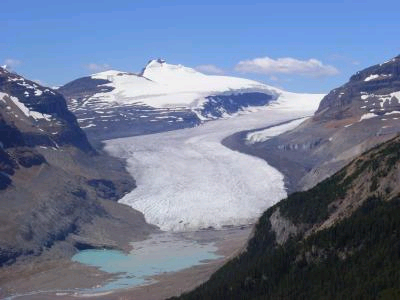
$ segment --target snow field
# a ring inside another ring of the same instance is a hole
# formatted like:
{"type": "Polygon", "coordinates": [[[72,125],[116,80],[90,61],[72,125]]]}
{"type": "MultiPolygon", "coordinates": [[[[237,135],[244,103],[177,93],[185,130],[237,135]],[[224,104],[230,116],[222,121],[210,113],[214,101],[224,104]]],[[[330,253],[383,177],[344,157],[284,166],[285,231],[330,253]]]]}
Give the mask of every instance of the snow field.
{"type": "Polygon", "coordinates": [[[99,93],[95,94],[92,99],[98,98],[105,102],[128,103],[141,103],[152,107],[159,108],[170,106],[182,105],[186,107],[198,107],[204,102],[204,98],[215,93],[221,93],[247,91],[261,91],[268,94],[275,95],[279,94],[280,90],[252,80],[226,76],[208,75],[203,74],[191,68],[185,67],[181,65],[174,65],[159,61],[154,60],[149,62],[141,74],[136,74],[112,70],[99,73],[92,75],[92,79],[104,79],[112,82],[104,85],[115,88],[111,92],[99,93]]]}
{"type": "Polygon", "coordinates": [[[292,130],[297,127],[302,123],[309,118],[299,118],[301,119],[294,120],[290,122],[277,126],[276,126],[259,131],[252,132],[247,135],[246,139],[249,144],[252,144],[266,141],[267,140],[284,132],[292,130]]]}

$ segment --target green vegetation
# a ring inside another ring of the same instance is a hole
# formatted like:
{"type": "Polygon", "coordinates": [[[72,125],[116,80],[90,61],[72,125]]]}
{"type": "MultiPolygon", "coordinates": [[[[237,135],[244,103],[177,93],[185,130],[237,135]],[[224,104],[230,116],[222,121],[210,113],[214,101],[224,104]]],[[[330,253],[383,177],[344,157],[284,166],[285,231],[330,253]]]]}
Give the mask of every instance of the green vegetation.
{"type": "Polygon", "coordinates": [[[348,180],[343,180],[346,174],[344,171],[342,171],[322,182],[312,189],[304,192],[297,192],[292,194],[287,198],[281,201],[279,205],[281,213],[295,224],[312,224],[320,222],[328,217],[329,213],[329,204],[338,199],[344,198],[346,190],[349,184],[348,180]]]}
{"type": "Polygon", "coordinates": [[[181,299],[396,299],[395,295],[400,295],[400,198],[388,202],[375,198],[371,198],[349,218],[326,230],[321,231],[302,242],[297,238],[290,239],[283,247],[275,245],[272,232],[262,230],[266,235],[257,235],[256,239],[263,238],[261,244],[253,245],[245,254],[227,264],[214,275],[211,280],[190,294],[184,295],[181,299]],[[262,245],[269,245],[265,248],[258,247],[262,245]]]}
{"type": "Polygon", "coordinates": [[[308,191],[293,194],[265,212],[257,224],[254,237],[250,240],[247,251],[229,262],[214,274],[210,280],[191,292],[174,299],[190,300],[195,299],[362,299],[400,299],[400,198],[396,170],[400,162],[400,138],[396,138],[366,153],[333,176],[308,191]],[[305,231],[322,223],[336,209],[332,202],[345,198],[352,189],[364,182],[364,197],[368,197],[349,217],[341,219],[329,227],[304,236],[305,231]],[[271,228],[270,217],[278,207],[282,215],[301,228],[303,233],[291,237],[282,245],[276,244],[275,233],[271,228]],[[380,191],[379,186],[385,186],[380,191]],[[395,196],[389,196],[395,192],[395,196]]]}

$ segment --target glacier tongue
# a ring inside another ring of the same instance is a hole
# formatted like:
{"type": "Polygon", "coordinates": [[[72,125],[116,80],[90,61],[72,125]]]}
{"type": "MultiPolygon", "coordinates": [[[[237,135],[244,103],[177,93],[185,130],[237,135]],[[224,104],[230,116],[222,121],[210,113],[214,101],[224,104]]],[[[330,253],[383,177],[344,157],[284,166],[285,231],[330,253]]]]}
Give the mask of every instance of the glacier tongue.
{"type": "Polygon", "coordinates": [[[185,231],[211,227],[220,228],[225,225],[239,225],[252,223],[267,208],[286,196],[282,174],[260,159],[230,150],[220,144],[223,138],[238,131],[276,124],[295,118],[311,115],[312,111],[296,111],[276,108],[207,123],[199,127],[151,135],[126,138],[107,141],[106,150],[116,156],[128,158],[128,169],[137,180],[137,188],[120,201],[144,213],[147,222],[158,225],[162,230],[185,231]]]}

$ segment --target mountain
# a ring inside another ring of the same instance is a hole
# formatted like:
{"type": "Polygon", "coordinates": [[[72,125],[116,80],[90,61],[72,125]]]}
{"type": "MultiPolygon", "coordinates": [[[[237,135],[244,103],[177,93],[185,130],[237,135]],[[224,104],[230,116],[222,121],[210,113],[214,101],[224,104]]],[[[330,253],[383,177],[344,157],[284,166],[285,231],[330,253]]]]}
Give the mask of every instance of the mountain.
{"type": "Polygon", "coordinates": [[[260,138],[261,132],[256,131],[239,133],[225,141],[227,145],[244,152],[264,158],[272,165],[284,173],[288,179],[288,187],[290,191],[302,190],[309,188],[337,171],[355,157],[370,148],[395,136],[400,130],[400,55],[388,61],[368,68],[356,73],[350,78],[349,82],[340,87],[333,90],[323,98],[315,115],[293,130],[273,138],[260,138]],[[251,139],[254,134],[258,134],[258,139],[251,139]]]}
{"type": "MultiPolygon", "coordinates": [[[[264,107],[269,104],[279,102],[283,105],[287,104],[288,98],[302,95],[289,93],[252,80],[225,76],[205,75],[193,69],[179,65],[168,64],[163,60],[150,60],[140,74],[117,71],[107,71],[78,79],[66,84],[57,90],[67,98],[69,108],[78,118],[79,123],[91,139],[106,139],[158,132],[196,126],[205,121],[226,117],[248,109],[264,107]]],[[[313,95],[311,98],[320,100],[320,95],[313,95]]],[[[296,108],[302,108],[299,103],[296,108]]]]}
{"type": "Polygon", "coordinates": [[[44,254],[51,256],[52,249],[58,249],[66,258],[79,249],[98,247],[121,248],[134,238],[141,237],[155,228],[146,224],[142,214],[117,203],[118,199],[135,187],[135,182],[125,170],[123,162],[94,151],[85,134],[79,127],[75,117],[67,108],[65,99],[56,91],[19,76],[0,67],[0,218],[1,222],[0,235],[0,266],[5,266],[19,261],[25,257],[35,257],[44,254]],[[119,230],[123,232],[122,237],[115,234],[119,230]]]}
{"type": "MultiPolygon", "coordinates": [[[[21,145],[23,139],[25,146],[56,146],[72,145],[88,153],[93,150],[84,133],[79,127],[75,117],[68,109],[65,101],[62,95],[49,88],[43,87],[36,83],[22,77],[3,68],[0,68],[1,105],[3,110],[1,122],[3,124],[12,122],[16,127],[24,129],[22,133],[22,140],[17,144],[21,145]]],[[[6,146],[12,142],[4,136],[0,136],[4,140],[3,144],[6,146]]],[[[7,132],[2,130],[3,135],[7,132]]]]}
{"type": "Polygon", "coordinates": [[[221,268],[205,283],[192,292],[173,298],[186,300],[197,299],[398,299],[400,295],[400,188],[399,184],[400,152],[400,137],[398,136],[361,155],[335,174],[307,191],[294,193],[266,211],[258,221],[253,235],[244,251],[221,268]]]}

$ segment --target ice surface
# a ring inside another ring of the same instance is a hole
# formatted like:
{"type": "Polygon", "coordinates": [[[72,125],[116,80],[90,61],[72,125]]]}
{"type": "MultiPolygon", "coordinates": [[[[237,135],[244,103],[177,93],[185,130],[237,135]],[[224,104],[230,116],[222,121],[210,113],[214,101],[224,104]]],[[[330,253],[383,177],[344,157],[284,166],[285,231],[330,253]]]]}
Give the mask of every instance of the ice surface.
{"type": "Polygon", "coordinates": [[[307,119],[308,118],[301,118],[297,120],[296,120],[283,124],[279,126],[276,126],[259,131],[252,132],[247,135],[246,140],[251,144],[262,142],[266,141],[267,140],[284,132],[294,129],[307,119]]]}
{"type": "Polygon", "coordinates": [[[395,114],[400,114],[400,111],[391,111],[393,112],[385,113],[385,116],[395,114]]]}
{"type": "Polygon", "coordinates": [[[396,97],[399,101],[400,99],[400,91],[396,92],[389,94],[393,97],[396,97]]]}
{"type": "Polygon", "coordinates": [[[373,113],[365,113],[367,114],[363,114],[360,119],[359,122],[361,122],[363,120],[374,118],[379,116],[373,113]]]}
{"type": "Polygon", "coordinates": [[[302,110],[311,114],[316,110],[317,110],[320,102],[325,95],[326,94],[305,94],[293,93],[285,91],[280,91],[276,102],[274,102],[269,105],[273,108],[276,107],[280,109],[278,110],[298,111],[302,110]]]}
{"type": "Polygon", "coordinates": [[[229,119],[213,121],[197,127],[169,132],[107,141],[105,149],[115,156],[127,158],[129,172],[137,179],[137,188],[119,201],[144,213],[147,222],[158,225],[162,230],[184,231],[210,227],[219,228],[225,225],[235,225],[253,223],[263,211],[286,196],[282,174],[270,166],[263,160],[228,149],[220,143],[223,138],[238,131],[264,127],[311,115],[314,110],[290,110],[288,102],[280,108],[276,106],[269,109],[237,116],[229,119]]]}

